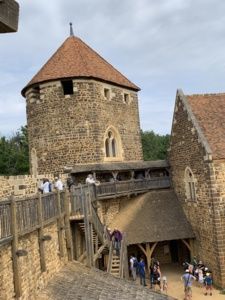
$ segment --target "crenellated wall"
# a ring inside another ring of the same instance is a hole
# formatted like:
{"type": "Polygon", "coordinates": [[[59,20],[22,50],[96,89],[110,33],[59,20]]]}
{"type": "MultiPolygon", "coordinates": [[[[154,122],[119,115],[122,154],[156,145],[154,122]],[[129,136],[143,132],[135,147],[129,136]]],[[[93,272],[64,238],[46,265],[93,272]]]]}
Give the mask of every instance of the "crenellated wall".
{"type": "MultiPolygon", "coordinates": [[[[29,175],[7,176],[0,176],[0,201],[7,198],[12,195],[13,195],[18,198],[20,198],[26,196],[30,196],[35,194],[38,192],[38,188],[43,178],[47,178],[51,181],[54,181],[54,175],[52,174],[44,174],[46,175],[41,175],[35,176],[29,175]]],[[[66,185],[67,174],[61,174],[60,177],[64,184],[66,185]]]]}

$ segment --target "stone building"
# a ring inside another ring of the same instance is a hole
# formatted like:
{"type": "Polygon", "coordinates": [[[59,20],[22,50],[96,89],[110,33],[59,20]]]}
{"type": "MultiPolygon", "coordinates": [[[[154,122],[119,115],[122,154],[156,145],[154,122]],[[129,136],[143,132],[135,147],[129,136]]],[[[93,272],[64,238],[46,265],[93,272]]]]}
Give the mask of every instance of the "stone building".
{"type": "Polygon", "coordinates": [[[29,141],[31,174],[58,173],[80,163],[99,163],[129,161],[142,161],[142,153],[138,107],[138,94],[139,88],[125,77],[80,39],[71,35],[33,78],[22,91],[22,95],[26,96],[27,110],[28,134],[29,141]]]}
{"type": "Polygon", "coordinates": [[[225,157],[225,144],[224,140],[225,132],[225,125],[224,121],[225,109],[225,94],[185,95],[180,89],[177,93],[173,121],[171,137],[171,143],[169,151],[169,159],[174,190],[182,206],[187,218],[191,224],[195,235],[195,239],[193,245],[193,250],[213,271],[215,282],[221,286],[225,286],[225,220],[224,216],[225,212],[225,165],[224,161],[225,157]]]}
{"type": "MultiPolygon", "coordinates": [[[[167,161],[143,162],[138,109],[138,87],[116,70],[81,40],[71,35],[33,78],[21,92],[26,96],[31,169],[31,174],[56,173],[69,172],[73,178],[76,184],[85,182],[86,177],[91,171],[101,183],[96,192],[100,196],[97,203],[98,213],[103,223],[109,226],[116,226],[127,232],[128,244],[128,254],[133,252],[140,256],[144,254],[149,265],[152,254],[160,257],[161,262],[181,262],[186,258],[190,258],[191,245],[194,235],[192,230],[173,191],[170,187],[169,166],[167,161]],[[140,189],[133,193],[129,188],[132,182],[136,186],[140,185],[140,189]],[[113,187],[112,182],[125,182],[118,184],[115,193],[111,194],[113,187]],[[157,212],[165,215],[159,227],[157,212]],[[145,196],[136,196],[144,191],[145,196]],[[124,187],[129,187],[125,192],[124,187]]],[[[78,219],[71,221],[74,240],[74,258],[82,257],[84,251],[82,225],[84,221],[78,219]]]]}
{"type": "MultiPolygon", "coordinates": [[[[138,111],[138,87],[116,70],[93,50],[77,37],[71,35],[26,86],[21,93],[26,97],[31,174],[58,173],[69,172],[77,183],[84,183],[86,175],[92,172],[102,183],[97,191],[105,196],[99,198],[96,206],[102,223],[120,228],[127,233],[128,254],[145,255],[148,265],[152,255],[157,256],[162,263],[181,262],[195,254],[213,269],[215,282],[221,286],[225,286],[224,242],[224,196],[225,188],[223,183],[225,175],[224,156],[225,145],[223,139],[225,129],[222,121],[225,110],[224,94],[212,95],[184,96],[181,90],[177,92],[169,153],[169,161],[143,162],[138,111]],[[104,194],[111,180],[132,182],[136,185],[144,183],[148,188],[134,192],[104,194]]],[[[71,221],[74,237],[79,247],[74,249],[76,258],[82,257],[83,244],[81,227],[82,223],[79,219],[71,221]]]]}

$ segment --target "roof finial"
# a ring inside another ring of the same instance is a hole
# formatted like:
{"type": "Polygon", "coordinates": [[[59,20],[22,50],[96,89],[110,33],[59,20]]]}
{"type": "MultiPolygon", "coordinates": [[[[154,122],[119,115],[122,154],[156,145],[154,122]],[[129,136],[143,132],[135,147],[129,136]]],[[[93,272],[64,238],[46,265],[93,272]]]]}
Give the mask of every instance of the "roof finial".
{"type": "Polygon", "coordinates": [[[70,27],[70,36],[74,36],[72,24],[72,22],[69,23],[70,27]]]}

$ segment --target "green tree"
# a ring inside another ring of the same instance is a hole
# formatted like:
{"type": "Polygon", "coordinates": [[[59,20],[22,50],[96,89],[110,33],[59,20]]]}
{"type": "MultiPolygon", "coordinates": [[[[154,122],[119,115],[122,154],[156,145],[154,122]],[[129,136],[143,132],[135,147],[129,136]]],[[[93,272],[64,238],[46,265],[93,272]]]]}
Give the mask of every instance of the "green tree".
{"type": "Polygon", "coordinates": [[[14,135],[9,138],[4,137],[0,137],[0,175],[14,175],[25,174],[29,172],[29,154],[28,145],[27,130],[27,126],[22,126],[14,135]]]}
{"type": "Polygon", "coordinates": [[[167,151],[169,144],[169,140],[170,136],[168,134],[166,135],[162,135],[156,134],[152,131],[141,131],[141,133],[143,152],[144,160],[155,160],[166,159],[167,155],[167,151]]]}

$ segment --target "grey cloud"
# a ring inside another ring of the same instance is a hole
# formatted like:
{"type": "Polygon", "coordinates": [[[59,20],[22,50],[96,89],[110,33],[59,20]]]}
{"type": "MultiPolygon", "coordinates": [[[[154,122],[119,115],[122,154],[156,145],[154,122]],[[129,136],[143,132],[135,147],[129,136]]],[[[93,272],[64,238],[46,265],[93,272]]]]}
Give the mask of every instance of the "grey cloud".
{"type": "Polygon", "coordinates": [[[69,34],[68,22],[72,21],[74,26],[74,32],[131,80],[142,88],[140,104],[141,124],[144,129],[154,130],[160,133],[169,133],[170,129],[176,89],[183,88],[185,93],[213,92],[222,91],[224,87],[225,56],[224,52],[225,42],[225,14],[225,2],[220,0],[117,0],[31,0],[20,1],[20,20],[18,34],[0,35],[0,104],[1,110],[0,133],[8,133],[13,127],[15,131],[18,127],[18,121],[25,121],[25,103],[21,101],[20,91],[61,44],[69,34]],[[11,114],[6,107],[16,102],[20,103],[11,114]],[[6,126],[7,118],[10,122],[10,126],[6,126]],[[1,115],[5,112],[4,123],[1,115]]]}

